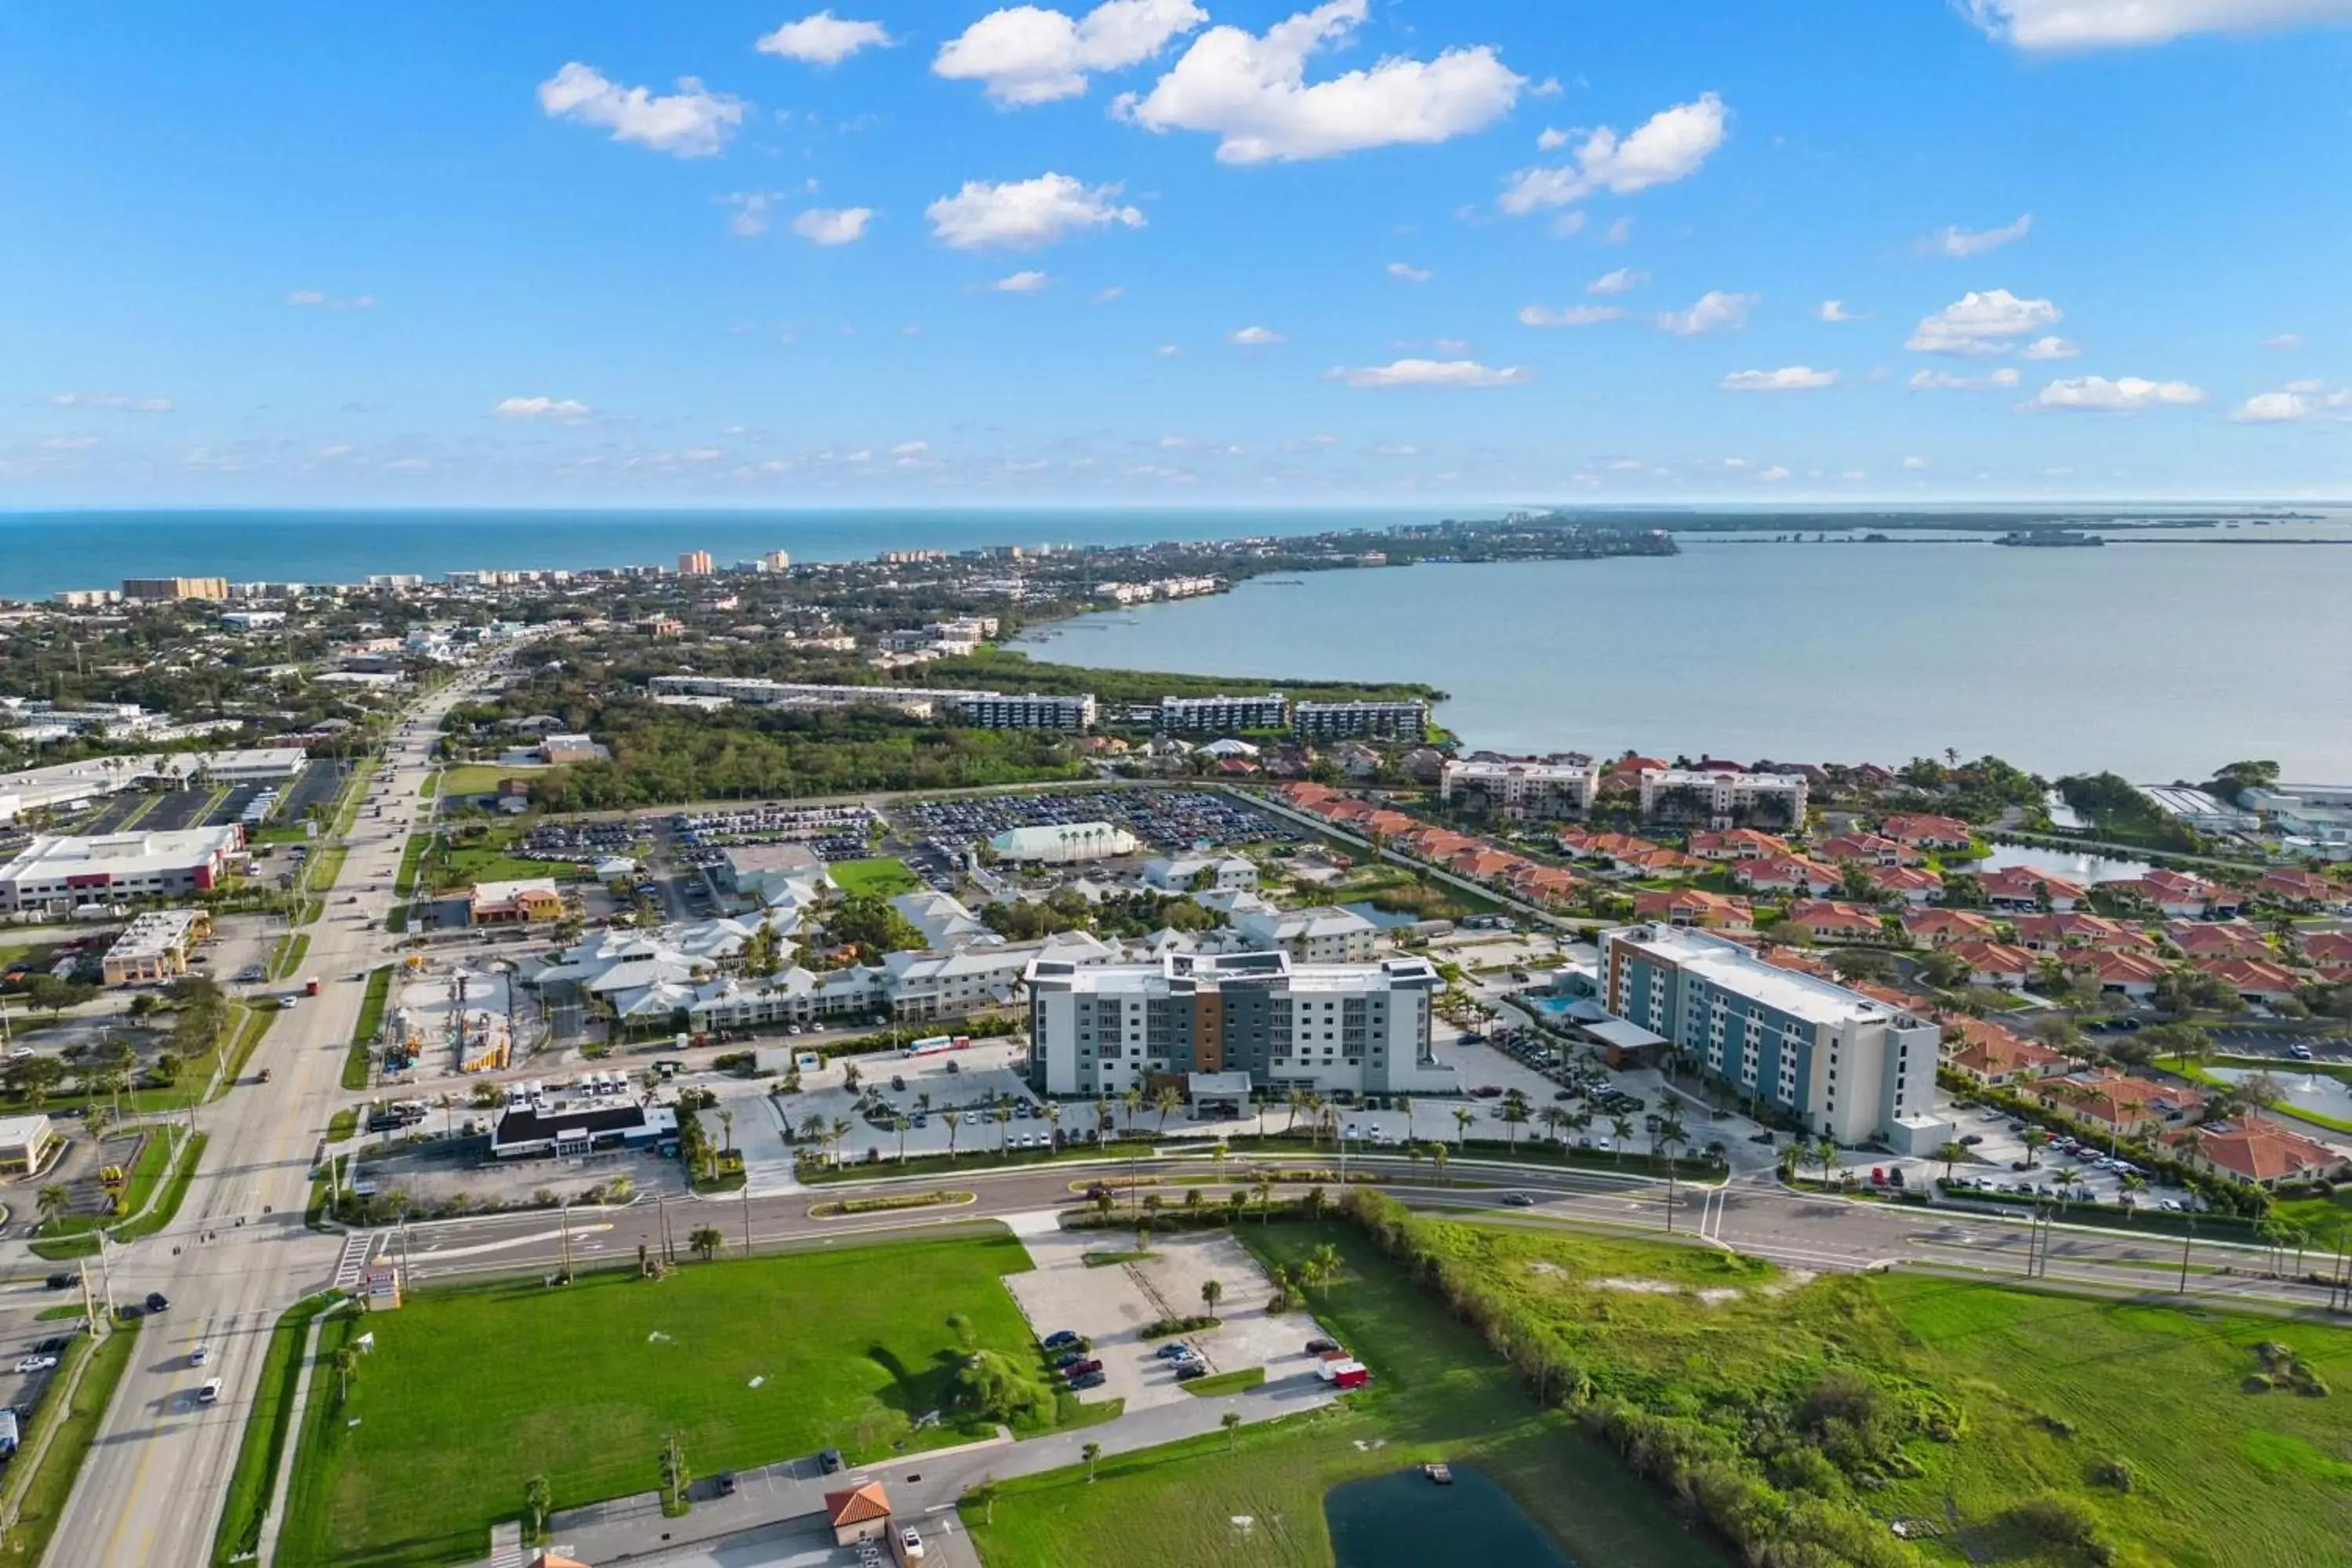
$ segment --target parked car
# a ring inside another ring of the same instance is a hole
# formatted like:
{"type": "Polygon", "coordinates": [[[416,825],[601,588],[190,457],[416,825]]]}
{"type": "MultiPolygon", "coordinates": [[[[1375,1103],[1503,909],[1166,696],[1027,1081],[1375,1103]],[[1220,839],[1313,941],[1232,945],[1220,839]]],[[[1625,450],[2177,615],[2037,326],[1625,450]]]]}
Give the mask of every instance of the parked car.
{"type": "Polygon", "coordinates": [[[1084,1357],[1068,1364],[1065,1371],[1067,1377],[1075,1378],[1102,1372],[1102,1363],[1097,1359],[1084,1357]]]}
{"type": "Polygon", "coordinates": [[[1087,1353],[1082,1350],[1073,1349],[1065,1352],[1055,1357],[1054,1364],[1057,1370],[1066,1371],[1087,1360],[1087,1353]]]}
{"type": "Polygon", "coordinates": [[[1105,1375],[1098,1371],[1071,1378],[1066,1385],[1071,1391],[1080,1391],[1102,1386],[1106,1380],[1105,1375]]]}
{"type": "Polygon", "coordinates": [[[845,1462],[841,1451],[836,1447],[829,1447],[821,1451],[818,1458],[822,1472],[828,1475],[840,1472],[844,1468],[845,1462]]]}
{"type": "Polygon", "coordinates": [[[1208,1375],[1209,1369],[1205,1362],[1195,1359],[1180,1363],[1176,1368],[1176,1380],[1180,1383],[1208,1375]]]}
{"type": "Polygon", "coordinates": [[[1319,1355],[1338,1351],[1341,1347],[1334,1341],[1326,1337],[1318,1337],[1308,1340],[1305,1346],[1305,1353],[1319,1355]]]}
{"type": "Polygon", "coordinates": [[[1080,1336],[1074,1331],[1063,1330],[1051,1333],[1042,1341],[1043,1347],[1050,1351],[1076,1345],[1080,1336]]]}
{"type": "Polygon", "coordinates": [[[721,1470],[714,1479],[717,1493],[722,1497],[731,1496],[736,1493],[738,1482],[736,1473],[731,1470],[721,1470]]]}

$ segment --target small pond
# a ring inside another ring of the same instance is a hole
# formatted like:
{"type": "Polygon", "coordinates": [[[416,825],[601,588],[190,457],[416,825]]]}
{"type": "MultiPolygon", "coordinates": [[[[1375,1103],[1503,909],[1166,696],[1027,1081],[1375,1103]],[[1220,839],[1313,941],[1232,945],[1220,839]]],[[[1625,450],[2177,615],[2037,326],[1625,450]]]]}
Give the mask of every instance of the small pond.
{"type": "Polygon", "coordinates": [[[1368,901],[1358,901],[1338,906],[1347,911],[1360,916],[1382,929],[1394,929],[1415,924],[1422,917],[1409,912],[1384,910],[1368,901]]]}
{"type": "Polygon", "coordinates": [[[1989,853],[1980,859],[1966,863],[1966,869],[1982,872],[2021,866],[2084,886],[2109,880],[2137,879],[2152,868],[2147,862],[2039,846],[1996,845],[1989,846],[1989,853]]]}
{"type": "Polygon", "coordinates": [[[1517,1568],[1574,1568],[1574,1563],[1499,1486],[1476,1469],[1456,1465],[1452,1469],[1452,1485],[1439,1487],[1419,1468],[1350,1482],[1328,1490],[1324,1500],[1337,1568],[1481,1568],[1502,1563],[1517,1568]]]}

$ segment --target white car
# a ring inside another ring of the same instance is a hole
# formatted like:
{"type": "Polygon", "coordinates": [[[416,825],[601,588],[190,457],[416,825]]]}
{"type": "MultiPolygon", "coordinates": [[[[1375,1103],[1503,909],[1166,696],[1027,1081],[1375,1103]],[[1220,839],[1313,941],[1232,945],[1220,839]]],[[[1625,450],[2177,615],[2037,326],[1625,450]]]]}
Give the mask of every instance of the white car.
{"type": "Polygon", "coordinates": [[[52,1355],[29,1355],[20,1359],[15,1367],[18,1373],[30,1373],[55,1368],[58,1363],[58,1358],[52,1355]]]}
{"type": "Polygon", "coordinates": [[[199,1343],[191,1351],[189,1359],[191,1366],[201,1366],[206,1364],[211,1358],[211,1351],[208,1344],[199,1343]]]}

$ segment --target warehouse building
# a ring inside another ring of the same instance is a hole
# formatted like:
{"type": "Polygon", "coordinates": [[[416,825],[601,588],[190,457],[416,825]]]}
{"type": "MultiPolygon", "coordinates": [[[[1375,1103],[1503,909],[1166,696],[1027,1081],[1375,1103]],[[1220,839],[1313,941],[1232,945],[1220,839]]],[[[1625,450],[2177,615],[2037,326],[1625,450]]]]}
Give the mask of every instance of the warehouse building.
{"type": "Polygon", "coordinates": [[[78,903],[206,892],[215,888],[244,858],[243,828],[234,826],[87,837],[35,836],[0,871],[0,910],[65,912],[78,903]]]}

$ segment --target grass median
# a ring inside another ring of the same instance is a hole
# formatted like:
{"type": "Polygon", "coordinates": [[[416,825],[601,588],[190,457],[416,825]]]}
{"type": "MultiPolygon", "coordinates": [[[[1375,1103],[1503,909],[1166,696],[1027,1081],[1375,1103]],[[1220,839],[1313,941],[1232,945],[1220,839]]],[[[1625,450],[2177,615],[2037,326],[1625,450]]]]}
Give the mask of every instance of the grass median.
{"type": "Polygon", "coordinates": [[[362,1005],[341,1076],[341,1086],[348,1090],[363,1090],[369,1087],[373,1047],[381,1030],[394,972],[390,964],[370,971],[362,1005]]]}
{"type": "MultiPolygon", "coordinates": [[[[363,1320],[375,1340],[341,1404],[314,1382],[278,1560],[286,1568],[379,1568],[473,1560],[483,1555],[491,1522],[520,1514],[529,1478],[544,1473],[559,1508],[653,1489],[664,1439],[677,1434],[695,1474],[760,1466],[838,1445],[857,1463],[985,1436],[991,1424],[957,1405],[954,1383],[969,1354],[986,1352],[1043,1384],[1039,1352],[1001,1276],[1031,1267],[1017,1239],[995,1237],[888,1244],[682,1266],[657,1281],[625,1269],[593,1274],[561,1289],[510,1282],[415,1295],[400,1310],[363,1320]],[[943,1422],[918,1428],[914,1418],[938,1409],[943,1422]]],[[[363,1327],[341,1318],[328,1323],[320,1351],[329,1357],[363,1327]]],[[[1046,1431],[1061,1418],[1050,1396],[1035,1415],[1013,1421],[1016,1432],[1046,1431]]]]}
{"type": "Polygon", "coordinates": [[[307,957],[310,938],[309,932],[294,931],[282,938],[270,963],[268,974],[271,981],[281,981],[291,977],[299,970],[307,957]]]}
{"type": "Polygon", "coordinates": [[[330,1291],[299,1301],[278,1319],[268,1343],[252,1408],[231,1475],[212,1558],[222,1568],[255,1555],[271,1501],[282,1453],[294,1422],[296,1394],[312,1320],[342,1298],[330,1291]]]}

